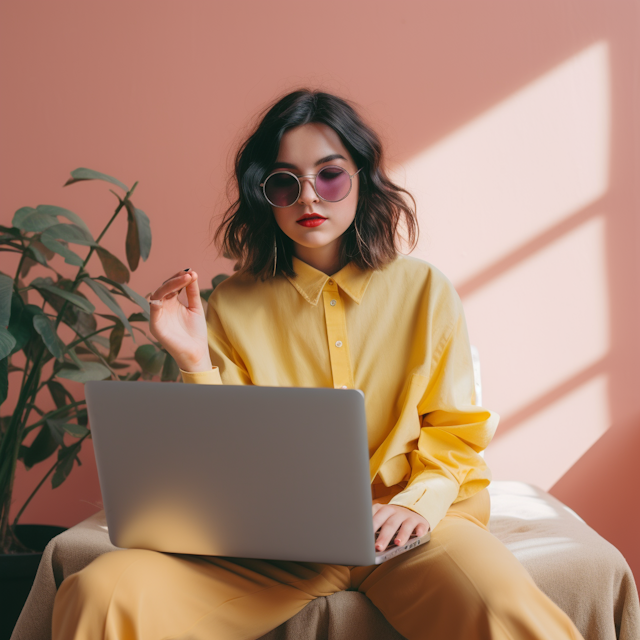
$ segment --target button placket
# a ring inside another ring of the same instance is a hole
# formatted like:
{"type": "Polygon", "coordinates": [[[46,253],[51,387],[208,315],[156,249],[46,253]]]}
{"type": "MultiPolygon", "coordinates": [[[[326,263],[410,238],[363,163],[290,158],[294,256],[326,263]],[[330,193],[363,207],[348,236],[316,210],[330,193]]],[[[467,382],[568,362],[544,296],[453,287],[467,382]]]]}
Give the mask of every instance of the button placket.
{"type": "Polygon", "coordinates": [[[347,342],[346,321],[344,305],[337,285],[330,279],[325,285],[323,292],[323,298],[330,359],[334,387],[339,389],[354,388],[353,378],[347,342]]]}

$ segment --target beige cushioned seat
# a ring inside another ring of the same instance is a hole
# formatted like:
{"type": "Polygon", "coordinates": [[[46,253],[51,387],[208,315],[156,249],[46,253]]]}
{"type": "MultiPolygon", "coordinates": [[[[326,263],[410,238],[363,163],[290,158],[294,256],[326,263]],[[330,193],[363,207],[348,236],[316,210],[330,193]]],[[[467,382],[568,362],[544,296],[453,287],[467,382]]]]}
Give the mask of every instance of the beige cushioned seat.
{"type": "MultiPolygon", "coordinates": [[[[600,536],[567,507],[547,493],[531,485],[519,482],[495,481],[489,487],[492,499],[490,527],[492,532],[512,551],[529,572],[539,587],[570,616],[586,640],[638,640],[640,636],[640,607],[635,583],[629,566],[619,551],[600,536]]],[[[109,541],[104,512],[101,511],[53,539],[45,550],[33,587],[12,636],[12,640],[50,640],[54,596],[64,577],[80,570],[96,557],[116,548],[109,541]]],[[[363,594],[349,591],[318,598],[288,621],[264,636],[261,640],[403,640],[363,594]]]]}

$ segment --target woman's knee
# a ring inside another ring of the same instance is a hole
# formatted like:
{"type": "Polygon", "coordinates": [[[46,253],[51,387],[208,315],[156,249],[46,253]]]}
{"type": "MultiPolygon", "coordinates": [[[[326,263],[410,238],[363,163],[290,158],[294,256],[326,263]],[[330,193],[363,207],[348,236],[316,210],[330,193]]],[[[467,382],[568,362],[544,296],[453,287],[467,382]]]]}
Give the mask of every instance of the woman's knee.
{"type": "Polygon", "coordinates": [[[498,612],[518,601],[526,600],[536,588],[531,578],[524,568],[504,545],[484,529],[463,519],[447,519],[440,524],[431,541],[424,546],[381,565],[361,584],[360,589],[377,604],[394,602],[392,606],[404,607],[407,602],[414,611],[441,612],[448,617],[459,615],[463,612],[481,618],[489,611],[498,612]]]}
{"type": "Polygon", "coordinates": [[[160,560],[158,552],[134,549],[112,551],[98,557],[81,570],[67,577],[60,586],[56,599],[56,607],[60,601],[71,599],[84,602],[89,601],[95,606],[99,607],[104,606],[111,601],[118,585],[122,583],[125,576],[127,584],[142,579],[145,573],[144,566],[160,560]],[[140,570],[130,571],[135,565],[140,570]]]}
{"type": "Polygon", "coordinates": [[[136,592],[135,583],[145,575],[145,565],[157,562],[156,556],[162,555],[155,552],[140,550],[118,550],[101,555],[81,570],[67,577],[62,583],[55,597],[52,625],[53,640],[86,637],[102,637],[109,610],[120,601],[118,594],[131,594],[136,592]],[[126,584],[126,589],[118,589],[126,584]],[[133,566],[136,570],[130,571],[133,566]]]}

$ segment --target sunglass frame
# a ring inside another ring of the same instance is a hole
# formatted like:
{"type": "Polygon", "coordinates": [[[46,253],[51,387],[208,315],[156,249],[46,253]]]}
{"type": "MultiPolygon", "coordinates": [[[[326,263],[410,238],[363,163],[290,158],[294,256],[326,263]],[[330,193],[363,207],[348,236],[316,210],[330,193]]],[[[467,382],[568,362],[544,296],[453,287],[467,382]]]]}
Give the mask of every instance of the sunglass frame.
{"type": "Polygon", "coordinates": [[[302,186],[301,181],[302,178],[313,178],[312,183],[313,188],[317,196],[324,201],[334,203],[344,200],[350,193],[352,189],[352,178],[362,170],[362,167],[353,174],[349,174],[345,168],[337,165],[327,165],[321,169],[315,174],[310,174],[298,176],[290,171],[284,170],[278,170],[271,173],[267,177],[259,186],[262,188],[265,198],[270,205],[279,208],[287,208],[293,206],[299,200],[302,186]],[[349,176],[350,182],[349,190],[343,197],[338,200],[327,200],[318,193],[316,186],[316,180],[318,175],[324,170],[330,168],[338,169],[344,172],[349,176]],[[293,202],[289,205],[276,205],[270,201],[266,193],[266,183],[272,176],[282,173],[290,175],[298,182],[298,193],[293,202]]]}

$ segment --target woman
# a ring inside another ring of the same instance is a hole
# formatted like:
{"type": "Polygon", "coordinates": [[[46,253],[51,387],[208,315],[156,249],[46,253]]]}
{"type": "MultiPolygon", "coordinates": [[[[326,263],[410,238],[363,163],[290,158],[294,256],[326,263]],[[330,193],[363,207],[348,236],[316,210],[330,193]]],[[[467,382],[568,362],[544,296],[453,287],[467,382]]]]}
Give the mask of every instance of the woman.
{"type": "Polygon", "coordinates": [[[413,244],[417,229],[415,213],[402,195],[410,195],[385,177],[380,140],[346,101],[327,93],[300,90],[285,96],[264,111],[259,125],[238,151],[235,172],[239,194],[215,236],[239,262],[240,270],[216,288],[204,313],[195,270],[185,269],[164,282],[151,296],[151,331],[178,363],[186,383],[359,388],[365,393],[371,459],[373,518],[377,550],[432,531],[431,542],[377,566],[361,567],[209,557],[185,557],[138,550],[116,551],[101,557],[63,582],[54,609],[54,638],[257,638],[289,619],[316,597],[352,588],[365,593],[399,632],[408,639],[539,638],[580,638],[572,622],[537,587],[511,553],[488,530],[490,473],[480,455],[495,431],[498,416],[474,404],[473,367],[461,303],[450,282],[432,265],[396,252],[400,227],[413,244]],[[179,303],[178,293],[185,288],[188,305],[179,303]]]}

